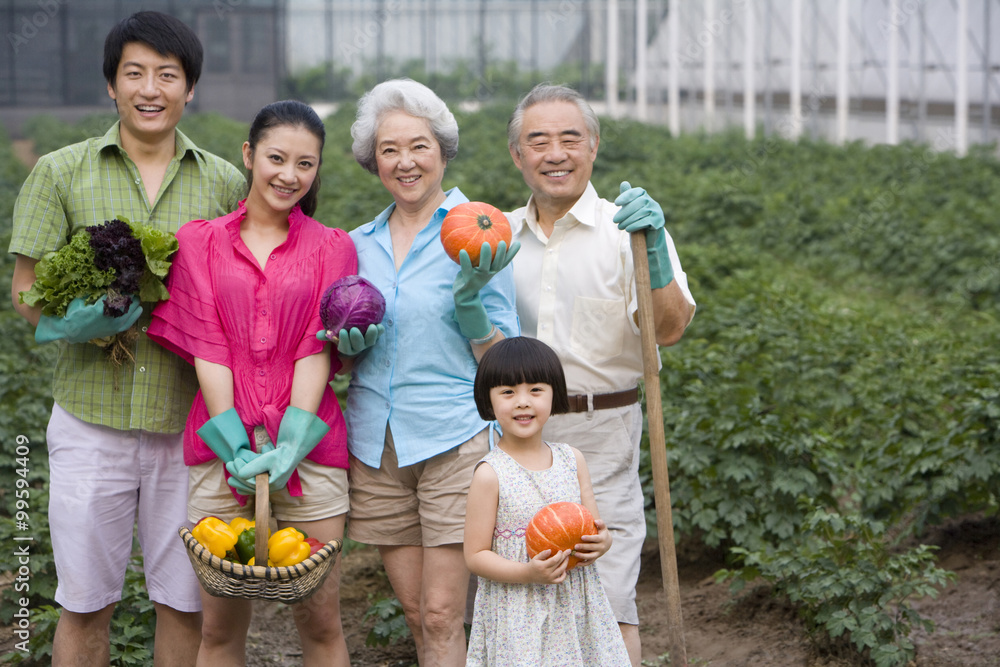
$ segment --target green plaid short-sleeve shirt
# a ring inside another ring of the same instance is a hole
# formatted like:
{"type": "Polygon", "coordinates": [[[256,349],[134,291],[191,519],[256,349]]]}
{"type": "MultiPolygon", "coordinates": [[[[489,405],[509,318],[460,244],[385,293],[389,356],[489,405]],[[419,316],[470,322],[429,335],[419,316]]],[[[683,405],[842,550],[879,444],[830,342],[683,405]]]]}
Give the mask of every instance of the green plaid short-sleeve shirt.
{"type": "MultiPolygon", "coordinates": [[[[87,227],[120,216],[172,232],[192,219],[213,219],[235,209],[246,188],[242,174],[230,163],[197,147],[178,130],[176,134],[176,151],[153,205],[149,203],[138,169],[122,148],[118,122],[103,136],[72,145],[41,157],[22,187],[14,207],[12,239],[8,251],[36,259],[67,244],[71,236],[87,227]]],[[[117,369],[107,362],[104,350],[90,343],[69,344],[62,341],[54,373],[53,397],[60,406],[83,421],[122,430],[138,429],[164,433],[181,432],[198,385],[193,367],[144,336],[153,304],[143,304],[143,313],[138,323],[142,333],[133,352],[136,360],[117,369]]]]}

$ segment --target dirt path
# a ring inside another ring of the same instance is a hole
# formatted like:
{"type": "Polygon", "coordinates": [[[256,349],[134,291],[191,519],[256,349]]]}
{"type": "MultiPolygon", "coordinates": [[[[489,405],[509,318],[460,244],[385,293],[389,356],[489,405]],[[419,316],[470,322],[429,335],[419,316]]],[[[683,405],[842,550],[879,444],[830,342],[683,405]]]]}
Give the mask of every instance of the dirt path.
{"type": "MultiPolygon", "coordinates": [[[[847,656],[819,655],[790,605],[772,598],[765,587],[758,587],[737,601],[730,596],[727,586],[715,583],[712,574],[724,565],[719,554],[681,544],[678,561],[688,660],[690,667],[845,667],[860,664],[847,656]]],[[[1000,520],[980,519],[954,522],[926,537],[925,542],[939,545],[941,566],[956,572],[959,579],[936,599],[924,599],[915,605],[921,614],[936,621],[939,631],[929,636],[915,632],[914,639],[919,651],[915,667],[985,667],[1000,664],[1000,520]]],[[[416,663],[411,639],[389,647],[367,647],[363,642],[373,622],[362,620],[374,597],[391,594],[376,551],[364,547],[350,553],[343,559],[342,605],[352,664],[367,667],[408,667],[416,663]]],[[[648,667],[668,666],[665,601],[655,543],[648,543],[638,590],[644,665],[648,667]]],[[[250,667],[301,664],[297,638],[287,608],[277,604],[262,604],[256,613],[249,643],[250,667]]]]}

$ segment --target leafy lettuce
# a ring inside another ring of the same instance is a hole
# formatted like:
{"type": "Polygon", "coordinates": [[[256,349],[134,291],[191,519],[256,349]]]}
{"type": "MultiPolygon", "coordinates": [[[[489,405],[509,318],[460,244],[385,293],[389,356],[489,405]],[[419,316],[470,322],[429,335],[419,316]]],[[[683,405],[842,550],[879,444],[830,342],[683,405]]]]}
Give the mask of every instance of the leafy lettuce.
{"type": "MultiPolygon", "coordinates": [[[[74,235],[68,244],[57,251],[47,253],[35,267],[36,280],[30,289],[19,294],[20,301],[31,306],[40,306],[44,315],[63,317],[71,301],[79,297],[92,304],[105,294],[116,280],[117,272],[113,267],[103,270],[97,268],[95,252],[91,245],[91,233],[85,230],[74,235]]],[[[154,302],[168,299],[169,294],[163,282],[170,268],[170,258],[179,247],[174,234],[156,229],[149,225],[137,224],[118,217],[129,225],[132,233],[141,243],[146,265],[139,282],[139,299],[144,302],[154,302]]]]}

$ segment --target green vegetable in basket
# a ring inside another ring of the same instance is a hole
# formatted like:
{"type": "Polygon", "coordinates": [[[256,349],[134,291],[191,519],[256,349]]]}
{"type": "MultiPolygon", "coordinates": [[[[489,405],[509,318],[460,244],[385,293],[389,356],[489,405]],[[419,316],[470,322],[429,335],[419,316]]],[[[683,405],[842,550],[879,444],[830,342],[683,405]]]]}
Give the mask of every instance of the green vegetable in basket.
{"type": "Polygon", "coordinates": [[[255,554],[255,527],[249,527],[239,533],[235,547],[236,554],[240,563],[247,564],[255,554]]]}

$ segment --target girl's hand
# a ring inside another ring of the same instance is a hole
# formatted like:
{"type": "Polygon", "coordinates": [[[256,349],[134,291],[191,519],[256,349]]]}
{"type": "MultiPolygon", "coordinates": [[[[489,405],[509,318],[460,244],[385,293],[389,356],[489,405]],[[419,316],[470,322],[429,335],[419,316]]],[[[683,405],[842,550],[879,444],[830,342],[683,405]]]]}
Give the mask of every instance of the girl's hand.
{"type": "Polygon", "coordinates": [[[528,583],[543,584],[560,584],[566,577],[570,550],[558,551],[553,554],[549,548],[535,555],[528,563],[530,578],[528,583]]]}
{"type": "Polygon", "coordinates": [[[603,520],[595,519],[595,525],[599,531],[594,535],[585,535],[581,537],[582,542],[575,546],[572,555],[579,559],[581,566],[592,564],[598,558],[607,552],[610,548],[612,544],[612,537],[603,520]]]}

